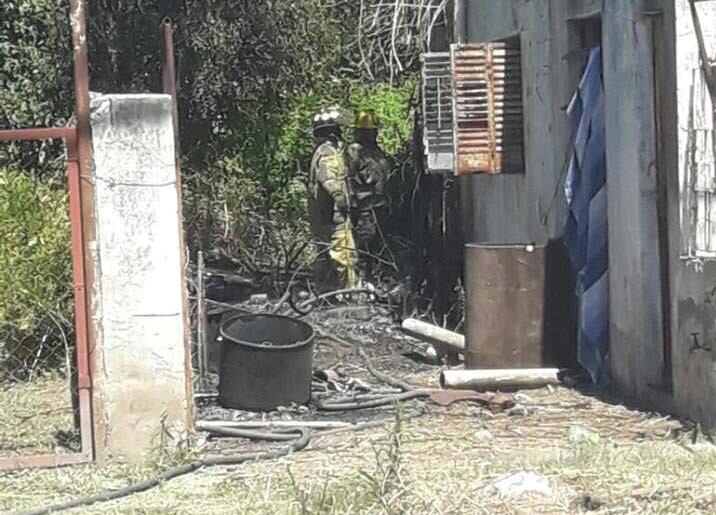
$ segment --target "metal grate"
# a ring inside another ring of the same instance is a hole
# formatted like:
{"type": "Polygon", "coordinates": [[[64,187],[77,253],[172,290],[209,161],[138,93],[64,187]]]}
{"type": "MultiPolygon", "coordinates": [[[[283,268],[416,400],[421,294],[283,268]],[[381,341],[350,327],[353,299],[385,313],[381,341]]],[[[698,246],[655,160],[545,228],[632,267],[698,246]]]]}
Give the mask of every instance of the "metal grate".
{"type": "Polygon", "coordinates": [[[507,41],[485,44],[451,45],[451,62],[453,78],[453,98],[455,157],[455,169],[457,174],[485,173],[491,174],[504,173],[520,173],[524,170],[522,89],[520,39],[513,38],[507,41]]]}
{"type": "Polygon", "coordinates": [[[452,171],[454,162],[452,85],[450,52],[429,52],[422,55],[422,97],[423,119],[423,140],[427,165],[428,173],[443,173],[452,171]]]}

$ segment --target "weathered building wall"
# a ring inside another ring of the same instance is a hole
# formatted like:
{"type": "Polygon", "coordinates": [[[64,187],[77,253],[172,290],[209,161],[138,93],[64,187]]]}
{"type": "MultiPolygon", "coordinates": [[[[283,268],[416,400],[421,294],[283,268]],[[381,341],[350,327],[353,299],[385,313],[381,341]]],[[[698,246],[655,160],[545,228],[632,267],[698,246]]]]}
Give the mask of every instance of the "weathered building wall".
{"type": "MultiPolygon", "coordinates": [[[[699,221],[691,219],[689,195],[698,192],[705,197],[698,200],[703,214],[704,202],[716,202],[716,196],[709,197],[714,188],[713,140],[706,139],[696,142],[695,148],[690,147],[690,128],[713,130],[713,108],[700,71],[696,36],[687,0],[676,0],[676,44],[678,91],[678,160],[679,194],[674,200],[682,217],[673,224],[685,235],[673,251],[678,255],[672,264],[677,302],[674,310],[679,324],[674,335],[673,353],[675,394],[675,404],[684,415],[694,417],[712,426],[716,426],[716,411],[713,400],[716,396],[716,297],[716,261],[707,239],[709,216],[699,216],[699,221]],[[690,178],[686,172],[694,160],[698,163],[697,175],[690,178]],[[701,233],[690,242],[689,239],[694,230],[701,233]]],[[[716,5],[710,2],[699,2],[697,6],[708,54],[712,56],[716,53],[716,5]]]]}
{"type": "Polygon", "coordinates": [[[191,398],[188,394],[182,290],[185,286],[180,261],[180,209],[177,192],[172,115],[170,97],[165,95],[105,95],[92,99],[92,119],[94,166],[93,176],[96,198],[96,303],[91,309],[98,327],[99,366],[93,378],[96,394],[100,396],[105,419],[96,427],[104,427],[103,433],[95,434],[99,447],[113,457],[134,460],[142,459],[153,446],[158,445],[160,437],[183,438],[190,428],[191,398]]]}
{"type": "MultiPolygon", "coordinates": [[[[601,17],[604,76],[606,105],[607,185],[609,207],[610,341],[610,362],[615,384],[627,394],[664,406],[670,404],[664,377],[664,330],[670,311],[669,290],[673,282],[661,279],[673,260],[673,235],[667,231],[671,226],[674,196],[660,198],[667,183],[674,181],[675,155],[675,93],[673,53],[674,30],[673,0],[513,0],[507,1],[473,0],[468,3],[468,41],[492,41],[517,35],[521,37],[525,136],[525,170],[523,175],[469,177],[462,200],[470,237],[475,241],[497,243],[533,241],[540,243],[562,236],[566,210],[562,187],[570,143],[570,126],[565,110],[577,84],[585,62],[587,50],[595,41],[585,37],[591,17],[601,17]],[[662,307],[662,292],[668,298],[662,307]]],[[[563,323],[569,323],[570,312],[566,308],[561,315],[563,323]]]]}
{"type": "Polygon", "coordinates": [[[470,219],[467,223],[474,241],[494,243],[536,242],[541,243],[561,235],[566,215],[566,203],[557,184],[564,174],[569,142],[569,130],[565,109],[575,89],[586,54],[580,54],[567,19],[590,16],[599,11],[600,1],[575,2],[546,0],[520,0],[510,1],[472,0],[467,3],[467,37],[470,42],[486,42],[519,36],[521,41],[525,132],[525,170],[523,174],[466,177],[461,179],[465,185],[464,204],[471,206],[466,210],[470,219]]]}
{"type": "Polygon", "coordinates": [[[657,110],[654,58],[654,39],[666,35],[654,31],[654,17],[648,15],[644,1],[616,0],[604,3],[603,22],[603,41],[607,154],[607,187],[609,212],[610,340],[610,368],[615,385],[626,394],[659,404],[668,399],[661,394],[669,388],[662,379],[664,341],[662,307],[661,253],[659,245],[658,202],[658,180],[660,163],[657,154],[657,110]]]}
{"type": "Polygon", "coordinates": [[[565,110],[578,83],[586,57],[587,43],[579,38],[576,26],[580,20],[599,13],[602,1],[530,0],[501,1],[473,0],[467,3],[467,39],[472,42],[487,42],[518,36],[521,42],[525,139],[525,171],[521,174],[461,177],[461,201],[466,240],[483,243],[548,243],[546,288],[545,333],[546,344],[555,355],[551,360],[563,364],[573,362],[576,355],[576,302],[574,294],[574,279],[565,250],[559,242],[566,218],[566,204],[562,189],[569,157],[570,129],[565,110]]]}

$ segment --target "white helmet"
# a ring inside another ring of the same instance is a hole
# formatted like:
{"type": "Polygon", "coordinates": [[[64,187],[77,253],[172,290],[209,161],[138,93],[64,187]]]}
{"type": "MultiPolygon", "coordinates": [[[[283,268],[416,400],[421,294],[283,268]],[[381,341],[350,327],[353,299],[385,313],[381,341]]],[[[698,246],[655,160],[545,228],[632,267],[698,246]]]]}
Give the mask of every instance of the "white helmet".
{"type": "Polygon", "coordinates": [[[319,112],[314,115],[312,122],[312,127],[314,131],[321,128],[340,126],[344,124],[343,117],[340,108],[333,106],[322,108],[319,112]]]}

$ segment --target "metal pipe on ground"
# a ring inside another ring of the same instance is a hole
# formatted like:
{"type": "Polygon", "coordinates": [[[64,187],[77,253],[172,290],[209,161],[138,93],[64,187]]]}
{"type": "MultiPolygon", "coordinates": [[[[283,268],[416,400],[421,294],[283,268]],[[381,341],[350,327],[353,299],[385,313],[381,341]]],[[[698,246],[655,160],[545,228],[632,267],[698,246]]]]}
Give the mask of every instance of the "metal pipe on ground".
{"type": "Polygon", "coordinates": [[[533,368],[531,369],[493,369],[471,370],[446,370],[442,371],[439,378],[441,387],[447,389],[496,390],[540,388],[549,385],[555,385],[560,384],[560,370],[556,368],[533,368]]]}
{"type": "Polygon", "coordinates": [[[403,321],[401,325],[402,330],[409,335],[429,343],[442,350],[463,353],[466,347],[464,335],[444,329],[440,327],[416,319],[408,318],[403,321]]]}

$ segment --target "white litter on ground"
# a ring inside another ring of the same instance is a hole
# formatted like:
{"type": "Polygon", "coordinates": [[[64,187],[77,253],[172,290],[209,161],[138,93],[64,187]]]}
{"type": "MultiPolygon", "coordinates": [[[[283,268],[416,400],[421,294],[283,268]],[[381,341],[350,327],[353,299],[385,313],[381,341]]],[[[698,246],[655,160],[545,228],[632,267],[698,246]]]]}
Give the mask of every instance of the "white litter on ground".
{"type": "Polygon", "coordinates": [[[551,495],[551,489],[547,478],[535,473],[522,471],[504,476],[497,480],[491,485],[501,496],[508,497],[519,497],[528,494],[538,494],[547,496],[551,495]]]}

